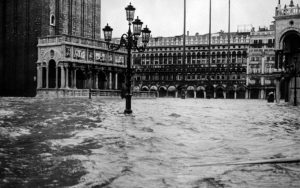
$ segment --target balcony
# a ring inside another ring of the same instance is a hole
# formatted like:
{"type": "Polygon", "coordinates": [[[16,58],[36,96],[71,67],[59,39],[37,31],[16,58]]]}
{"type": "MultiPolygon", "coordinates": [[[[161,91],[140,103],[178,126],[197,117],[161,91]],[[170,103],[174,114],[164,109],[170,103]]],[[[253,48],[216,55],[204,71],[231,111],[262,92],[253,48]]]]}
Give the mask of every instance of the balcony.
{"type": "Polygon", "coordinates": [[[48,51],[51,49],[52,53],[57,53],[60,58],[59,61],[66,62],[74,62],[84,64],[90,64],[107,66],[122,67],[122,68],[126,67],[125,63],[126,57],[126,50],[123,48],[111,53],[107,47],[106,42],[103,41],[74,36],[64,35],[59,35],[57,36],[50,36],[39,38],[38,41],[39,56],[38,62],[43,62],[48,51]]]}
{"type": "Polygon", "coordinates": [[[290,7],[286,7],[282,9],[280,9],[276,11],[276,16],[274,17],[278,18],[287,17],[296,15],[300,15],[300,9],[298,5],[296,6],[290,7]]]}

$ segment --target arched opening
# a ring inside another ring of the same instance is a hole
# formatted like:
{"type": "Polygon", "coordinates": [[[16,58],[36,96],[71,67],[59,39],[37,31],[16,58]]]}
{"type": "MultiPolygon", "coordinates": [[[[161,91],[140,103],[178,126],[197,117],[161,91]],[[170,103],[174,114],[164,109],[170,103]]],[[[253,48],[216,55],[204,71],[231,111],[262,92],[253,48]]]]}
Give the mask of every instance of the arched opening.
{"type": "Polygon", "coordinates": [[[150,92],[157,92],[157,90],[158,90],[156,86],[151,86],[150,88],[150,92]]]}
{"type": "MultiPolygon", "coordinates": [[[[103,90],[106,89],[107,81],[105,73],[102,71],[100,71],[98,75],[98,88],[103,90]]],[[[120,86],[122,87],[122,83],[120,86]]],[[[121,75],[118,76],[121,77],[121,75]]]]}
{"type": "Polygon", "coordinates": [[[84,89],[85,77],[83,71],[80,69],[78,69],[76,73],[76,87],[79,89],[84,89]]]}
{"type": "Polygon", "coordinates": [[[190,86],[187,88],[187,98],[194,98],[194,87],[190,86]]]}
{"type": "Polygon", "coordinates": [[[167,96],[167,92],[166,88],[162,87],[160,87],[159,90],[159,97],[166,97],[167,96]]]}
{"type": "Polygon", "coordinates": [[[142,89],[142,91],[146,92],[144,91],[149,91],[149,88],[147,86],[143,86],[142,89]]]}
{"type": "Polygon", "coordinates": [[[205,90],[206,90],[206,98],[211,99],[209,98],[214,98],[214,87],[212,85],[208,85],[205,90]]]}
{"type": "Polygon", "coordinates": [[[46,74],[47,72],[46,67],[42,67],[42,88],[46,88],[46,74]]]}
{"type": "Polygon", "coordinates": [[[119,75],[118,73],[118,88],[116,89],[121,90],[123,85],[125,85],[125,75],[120,73],[119,75]]]}
{"type": "Polygon", "coordinates": [[[229,99],[234,99],[234,95],[235,91],[234,93],[234,88],[229,88],[226,94],[226,98],[229,99]]]}
{"type": "Polygon", "coordinates": [[[174,97],[175,99],[176,95],[176,88],[174,86],[170,86],[168,89],[168,96],[170,97],[174,97]]]}
{"type": "Polygon", "coordinates": [[[223,88],[220,87],[216,89],[216,98],[219,99],[224,99],[224,93],[222,92],[224,92],[223,88]]]}
{"type": "Polygon", "coordinates": [[[56,86],[56,62],[54,60],[50,60],[49,63],[48,67],[49,75],[48,80],[49,88],[55,88],[56,86]]]}
{"type": "Polygon", "coordinates": [[[197,98],[205,98],[205,88],[203,86],[199,86],[198,88],[197,86],[196,97],[197,98]]]}
{"type": "Polygon", "coordinates": [[[260,94],[259,89],[251,89],[250,94],[250,99],[259,99],[259,92],[260,94]]]}
{"type": "Polygon", "coordinates": [[[237,99],[245,99],[246,92],[245,88],[239,88],[237,91],[237,99]]]}
{"type": "Polygon", "coordinates": [[[280,83],[281,87],[281,98],[286,100],[286,102],[290,101],[294,101],[294,94],[298,95],[299,98],[300,89],[294,88],[296,87],[294,86],[298,84],[294,81],[299,80],[299,77],[300,76],[296,76],[296,73],[300,71],[300,34],[296,31],[289,31],[284,34],[282,38],[283,58],[283,65],[282,65],[286,71],[286,73],[290,76],[288,77],[287,77],[280,83]],[[298,79],[295,79],[295,77],[298,77],[298,79]]]}

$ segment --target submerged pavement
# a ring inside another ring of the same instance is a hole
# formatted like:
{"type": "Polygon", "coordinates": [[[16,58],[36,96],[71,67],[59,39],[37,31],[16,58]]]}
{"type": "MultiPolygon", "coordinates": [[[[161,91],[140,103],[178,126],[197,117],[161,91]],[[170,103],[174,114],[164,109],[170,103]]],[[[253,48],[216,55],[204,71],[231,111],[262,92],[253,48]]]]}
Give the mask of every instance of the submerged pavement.
{"type": "Polygon", "coordinates": [[[133,100],[133,115],[127,117],[123,114],[125,101],[120,99],[46,99],[24,98],[0,98],[0,187],[111,187],[122,188],[145,187],[149,188],[166,187],[210,187],[214,188],[225,187],[279,187],[300,187],[300,163],[254,164],[233,165],[219,164],[226,162],[233,163],[237,162],[281,159],[300,158],[300,108],[286,105],[271,104],[260,100],[242,100],[160,99],[139,99],[133,100]]]}

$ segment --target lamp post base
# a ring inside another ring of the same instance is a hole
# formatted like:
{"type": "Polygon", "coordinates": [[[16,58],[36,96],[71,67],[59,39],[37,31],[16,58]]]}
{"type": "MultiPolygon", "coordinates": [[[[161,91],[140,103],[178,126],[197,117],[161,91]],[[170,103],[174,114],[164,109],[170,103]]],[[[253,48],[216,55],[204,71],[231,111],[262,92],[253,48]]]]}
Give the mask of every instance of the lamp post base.
{"type": "Polygon", "coordinates": [[[125,109],[124,112],[124,114],[132,114],[132,110],[130,109],[125,109]]]}
{"type": "MultiPolygon", "coordinates": [[[[124,114],[132,114],[131,105],[131,101],[132,95],[130,94],[126,94],[126,107],[124,111],[124,114]]],[[[128,93],[130,93],[129,91],[128,93]]]]}

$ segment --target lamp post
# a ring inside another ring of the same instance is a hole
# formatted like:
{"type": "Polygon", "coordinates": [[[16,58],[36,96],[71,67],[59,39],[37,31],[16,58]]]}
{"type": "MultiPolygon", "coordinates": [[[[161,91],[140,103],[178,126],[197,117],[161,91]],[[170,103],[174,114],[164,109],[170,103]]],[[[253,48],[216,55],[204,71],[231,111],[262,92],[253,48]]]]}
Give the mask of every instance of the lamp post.
{"type": "Polygon", "coordinates": [[[131,54],[132,50],[137,50],[135,51],[141,52],[145,51],[146,46],[150,39],[150,35],[151,31],[147,28],[147,25],[142,31],[142,26],[143,22],[138,18],[134,20],[134,16],[135,8],[130,4],[124,9],[126,10],[126,14],[127,20],[129,23],[129,28],[127,33],[122,35],[120,40],[120,44],[113,44],[113,46],[110,42],[112,39],[112,33],[113,29],[107,24],[103,29],[104,34],[104,38],[107,44],[108,49],[115,51],[121,48],[122,47],[127,49],[127,57],[126,80],[126,96],[125,94],[126,102],[126,107],[124,113],[126,114],[130,114],[132,113],[131,106],[131,100],[132,96],[131,89],[131,79],[132,75],[131,62],[131,54]],[[138,45],[139,37],[142,33],[142,41],[143,45],[139,47],[138,45]],[[131,30],[131,25],[133,25],[133,33],[131,30]]]}

